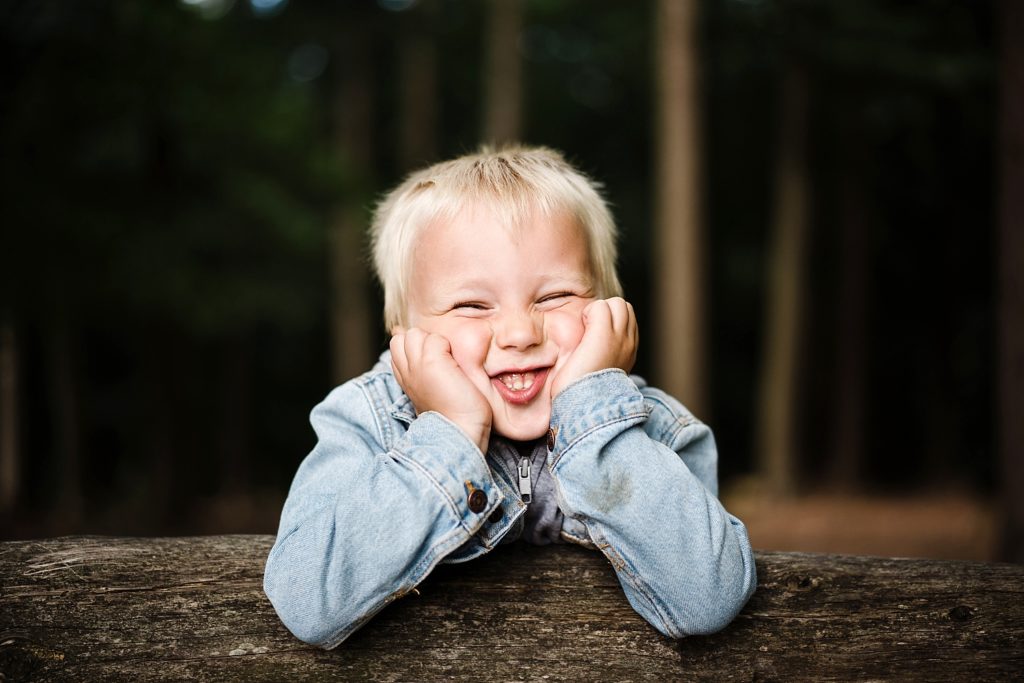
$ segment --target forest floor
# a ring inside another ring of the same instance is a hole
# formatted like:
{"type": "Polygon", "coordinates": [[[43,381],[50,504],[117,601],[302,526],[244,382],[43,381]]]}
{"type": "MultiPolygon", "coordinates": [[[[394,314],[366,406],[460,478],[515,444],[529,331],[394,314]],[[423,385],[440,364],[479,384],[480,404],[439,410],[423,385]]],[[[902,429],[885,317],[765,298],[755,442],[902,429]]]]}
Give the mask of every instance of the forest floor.
{"type": "Polygon", "coordinates": [[[798,496],[778,497],[759,492],[756,486],[739,485],[723,492],[722,499],[727,509],[746,524],[754,549],[779,550],[893,557],[910,557],[996,561],[998,557],[998,521],[995,504],[977,495],[963,492],[942,492],[901,495],[850,493],[810,493],[798,496]]]}

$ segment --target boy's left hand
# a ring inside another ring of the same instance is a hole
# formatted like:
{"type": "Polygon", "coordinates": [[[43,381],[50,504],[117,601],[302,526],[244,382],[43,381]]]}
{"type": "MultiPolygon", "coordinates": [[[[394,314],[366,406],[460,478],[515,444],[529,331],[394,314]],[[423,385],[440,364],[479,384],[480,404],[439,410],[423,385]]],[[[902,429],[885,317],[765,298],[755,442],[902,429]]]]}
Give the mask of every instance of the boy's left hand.
{"type": "Polygon", "coordinates": [[[589,373],[610,368],[620,368],[628,373],[635,363],[638,344],[638,326],[632,305],[620,297],[593,301],[583,311],[584,332],[580,342],[558,374],[553,378],[551,396],[555,397],[569,384],[589,373]]]}

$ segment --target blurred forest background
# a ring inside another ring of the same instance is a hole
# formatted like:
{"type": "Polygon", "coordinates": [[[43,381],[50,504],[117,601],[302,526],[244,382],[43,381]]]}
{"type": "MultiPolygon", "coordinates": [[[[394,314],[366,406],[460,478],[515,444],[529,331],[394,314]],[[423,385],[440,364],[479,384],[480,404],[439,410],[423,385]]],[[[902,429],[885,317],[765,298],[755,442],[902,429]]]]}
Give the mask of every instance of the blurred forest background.
{"type": "Polygon", "coordinates": [[[374,201],[414,166],[473,150],[483,141],[519,140],[556,147],[603,184],[622,231],[620,271],[644,332],[637,372],[676,394],[716,430],[726,504],[749,524],[754,547],[1021,560],[1023,330],[1022,3],[990,1],[782,0],[348,0],[196,0],[138,3],[113,0],[0,0],[0,48],[8,73],[0,97],[0,519],[2,540],[74,533],[147,534],[273,532],[291,476],[314,442],[307,413],[334,385],[366,369],[385,346],[380,293],[366,270],[364,231],[374,201]]]}

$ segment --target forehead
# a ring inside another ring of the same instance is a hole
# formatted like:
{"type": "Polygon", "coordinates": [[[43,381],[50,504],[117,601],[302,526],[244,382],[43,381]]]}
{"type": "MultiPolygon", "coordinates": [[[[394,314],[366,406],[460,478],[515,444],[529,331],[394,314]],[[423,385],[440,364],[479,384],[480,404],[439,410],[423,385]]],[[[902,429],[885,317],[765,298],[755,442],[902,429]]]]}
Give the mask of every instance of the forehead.
{"type": "Polygon", "coordinates": [[[507,276],[513,271],[523,278],[545,275],[589,280],[591,276],[585,233],[574,218],[564,211],[548,215],[534,210],[525,219],[515,223],[503,219],[487,207],[475,206],[464,209],[449,219],[435,221],[423,228],[415,246],[411,265],[413,286],[435,283],[464,279],[469,276],[485,280],[492,277],[507,276]]]}

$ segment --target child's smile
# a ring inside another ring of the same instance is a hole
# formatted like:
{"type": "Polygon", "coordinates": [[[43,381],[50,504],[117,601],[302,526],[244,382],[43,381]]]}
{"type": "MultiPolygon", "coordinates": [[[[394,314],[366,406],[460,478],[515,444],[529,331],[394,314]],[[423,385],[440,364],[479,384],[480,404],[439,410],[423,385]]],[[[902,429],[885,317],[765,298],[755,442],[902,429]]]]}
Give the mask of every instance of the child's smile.
{"type": "Polygon", "coordinates": [[[526,404],[535,398],[543,387],[550,368],[537,368],[528,370],[503,372],[492,379],[493,384],[509,403],[526,404]]]}
{"type": "Polygon", "coordinates": [[[491,407],[494,430],[512,440],[531,440],[544,434],[549,427],[551,407],[551,381],[580,342],[584,329],[581,312],[595,298],[586,242],[574,220],[563,214],[547,217],[535,211],[529,221],[508,231],[487,208],[477,206],[463,211],[451,221],[429,225],[418,238],[410,281],[408,324],[447,338],[453,358],[491,407]]]}

